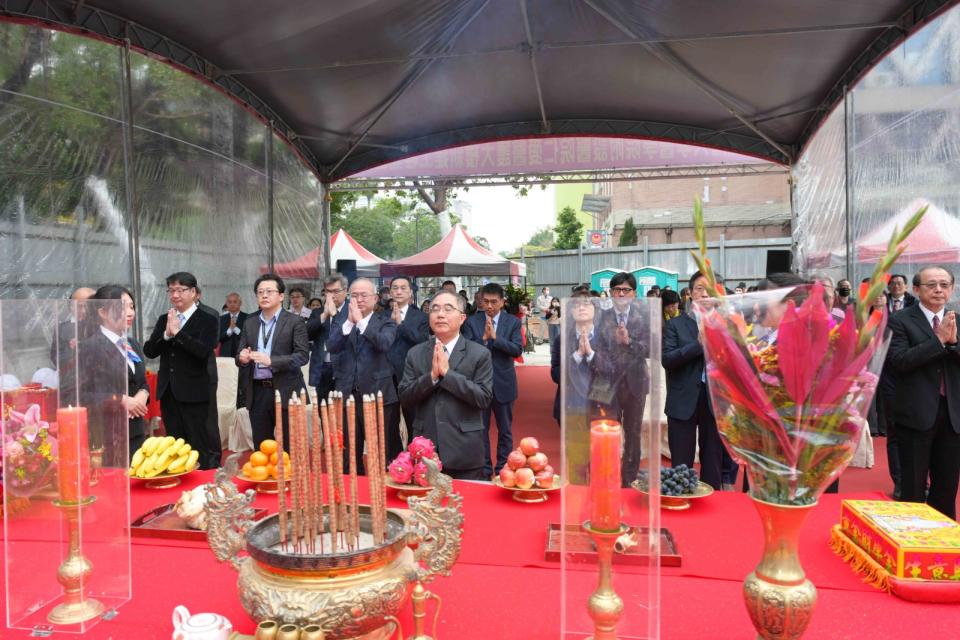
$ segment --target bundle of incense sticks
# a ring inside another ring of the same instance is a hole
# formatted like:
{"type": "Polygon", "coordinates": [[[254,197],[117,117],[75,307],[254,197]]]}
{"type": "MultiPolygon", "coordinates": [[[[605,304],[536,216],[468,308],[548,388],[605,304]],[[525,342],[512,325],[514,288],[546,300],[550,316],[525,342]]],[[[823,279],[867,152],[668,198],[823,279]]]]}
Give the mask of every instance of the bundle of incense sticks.
{"type": "Polygon", "coordinates": [[[321,401],[320,410],[323,434],[324,456],[327,472],[327,483],[329,499],[328,514],[329,531],[331,535],[331,552],[336,553],[338,546],[336,533],[338,529],[336,493],[336,487],[333,458],[334,446],[337,437],[332,433],[333,424],[326,401],[321,401]]]}
{"type": "MultiPolygon", "coordinates": [[[[310,445],[311,483],[315,497],[314,508],[314,519],[317,536],[319,540],[319,553],[324,554],[324,539],[323,535],[325,522],[324,514],[325,510],[325,504],[323,492],[322,451],[320,414],[316,395],[311,393],[312,401],[312,418],[309,436],[310,445]]],[[[316,553],[316,544],[313,551],[316,553]]]]}
{"type": "Polygon", "coordinates": [[[282,400],[279,390],[275,395],[275,439],[277,443],[277,462],[276,466],[278,483],[278,523],[280,534],[281,549],[286,552],[287,544],[287,513],[285,495],[284,439],[283,434],[282,409],[282,400]]]}
{"type": "Polygon", "coordinates": [[[377,545],[385,540],[386,521],[386,510],[384,444],[384,427],[382,419],[382,409],[378,411],[376,395],[363,395],[364,432],[367,448],[367,472],[371,503],[371,519],[374,541],[377,545]]]}
{"type": "Polygon", "coordinates": [[[353,550],[359,546],[359,538],[358,485],[356,455],[356,441],[357,437],[356,424],[355,401],[351,396],[346,403],[347,412],[346,416],[348,428],[347,432],[350,482],[350,506],[347,527],[347,543],[348,549],[353,550]]]}

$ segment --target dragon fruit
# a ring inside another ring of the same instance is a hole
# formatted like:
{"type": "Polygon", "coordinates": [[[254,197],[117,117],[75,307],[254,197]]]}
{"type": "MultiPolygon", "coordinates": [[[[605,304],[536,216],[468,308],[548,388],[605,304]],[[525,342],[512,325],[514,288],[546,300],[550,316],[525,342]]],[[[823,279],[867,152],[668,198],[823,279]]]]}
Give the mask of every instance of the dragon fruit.
{"type": "Polygon", "coordinates": [[[413,468],[413,481],[419,486],[429,486],[427,475],[427,468],[424,462],[420,461],[415,464],[413,468]]]}
{"type": "Polygon", "coordinates": [[[403,453],[389,464],[388,470],[391,478],[395,483],[402,484],[408,484],[413,476],[415,468],[413,463],[409,456],[405,458],[403,453]]]}
{"type": "Polygon", "coordinates": [[[412,439],[407,448],[412,457],[415,462],[419,462],[424,456],[429,457],[435,457],[435,450],[434,443],[428,438],[421,436],[417,436],[412,439]]]}

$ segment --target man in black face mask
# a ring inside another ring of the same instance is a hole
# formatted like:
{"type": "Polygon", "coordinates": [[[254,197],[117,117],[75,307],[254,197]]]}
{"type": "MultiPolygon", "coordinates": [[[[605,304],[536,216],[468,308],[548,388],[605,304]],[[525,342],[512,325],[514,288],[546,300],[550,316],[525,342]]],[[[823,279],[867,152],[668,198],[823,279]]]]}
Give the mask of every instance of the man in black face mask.
{"type": "Polygon", "coordinates": [[[837,306],[846,310],[847,305],[852,304],[851,294],[852,292],[851,284],[849,280],[843,279],[838,282],[836,292],[836,296],[834,306],[837,306]]]}

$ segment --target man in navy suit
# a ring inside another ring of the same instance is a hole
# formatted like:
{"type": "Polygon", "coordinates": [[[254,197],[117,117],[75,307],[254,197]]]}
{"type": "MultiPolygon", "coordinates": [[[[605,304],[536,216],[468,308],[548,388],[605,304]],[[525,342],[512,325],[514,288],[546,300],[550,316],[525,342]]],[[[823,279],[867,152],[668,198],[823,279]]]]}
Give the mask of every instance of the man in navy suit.
{"type": "Polygon", "coordinates": [[[507,457],[513,448],[512,427],[512,409],[518,393],[514,359],[522,353],[521,327],[519,319],[503,311],[504,301],[504,290],[499,284],[489,283],[481,289],[481,299],[485,313],[478,313],[468,318],[462,329],[463,336],[485,347],[490,351],[493,365],[493,398],[490,405],[483,412],[484,436],[484,476],[489,478],[506,464],[507,457]],[[491,412],[496,419],[498,431],[496,459],[496,467],[491,466],[489,435],[491,412]]]}
{"type": "MultiPolygon", "coordinates": [[[[394,385],[398,387],[403,377],[406,355],[412,347],[427,340],[430,335],[429,317],[412,303],[412,281],[407,276],[397,276],[392,279],[389,290],[391,299],[389,310],[385,311],[383,315],[388,315],[397,327],[396,338],[388,353],[388,359],[392,368],[394,385]]],[[[386,452],[388,462],[394,459],[404,449],[400,434],[400,412],[395,412],[391,423],[386,424],[386,452]]],[[[416,405],[402,406],[403,414],[408,430],[412,429],[415,421],[416,405]]]]}
{"type": "Polygon", "coordinates": [[[309,371],[309,384],[315,388],[319,399],[326,399],[334,386],[334,374],[336,355],[329,353],[326,349],[326,342],[330,334],[331,324],[336,321],[342,322],[346,317],[348,309],[346,303],[348,284],[346,277],[338,273],[334,273],[324,279],[324,303],[322,307],[313,309],[307,323],[308,338],[311,342],[311,349],[309,371]]]}
{"type": "MultiPolygon", "coordinates": [[[[326,348],[336,359],[334,375],[335,390],[343,392],[345,401],[352,394],[355,404],[357,435],[356,457],[358,473],[364,473],[362,453],[365,440],[363,426],[362,395],[383,393],[384,415],[384,425],[391,424],[394,419],[393,412],[399,412],[399,400],[393,380],[393,371],[387,355],[396,338],[397,326],[389,316],[373,312],[378,299],[376,287],[368,278],[358,278],[351,284],[347,315],[343,320],[335,319],[331,326],[326,348]]],[[[344,449],[345,464],[349,464],[348,451],[344,449]]],[[[346,419],[344,419],[344,442],[346,442],[346,419]]]]}
{"type": "MultiPolygon", "coordinates": [[[[722,489],[721,469],[723,447],[709,399],[705,375],[705,361],[697,324],[691,313],[682,313],[665,324],[663,342],[662,363],[666,372],[667,390],[665,410],[668,420],[668,439],[671,456],[671,465],[675,467],[683,464],[693,467],[697,441],[700,446],[701,479],[715,489],[722,489]]],[[[691,277],[689,285],[692,301],[710,297],[706,278],[698,271],[691,277]]]]}
{"type": "Polygon", "coordinates": [[[235,357],[239,351],[237,347],[242,329],[248,314],[241,310],[242,301],[240,295],[236,292],[232,292],[226,296],[227,312],[219,316],[219,342],[220,348],[219,357],[235,357]]]}
{"type": "Polygon", "coordinates": [[[901,499],[905,501],[925,502],[950,518],[956,518],[956,499],[960,474],[960,349],[955,312],[946,308],[955,284],[954,274],[943,266],[926,267],[914,276],[913,289],[920,302],[890,316],[889,327],[892,336],[885,362],[898,374],[893,416],[898,439],[901,499]]]}

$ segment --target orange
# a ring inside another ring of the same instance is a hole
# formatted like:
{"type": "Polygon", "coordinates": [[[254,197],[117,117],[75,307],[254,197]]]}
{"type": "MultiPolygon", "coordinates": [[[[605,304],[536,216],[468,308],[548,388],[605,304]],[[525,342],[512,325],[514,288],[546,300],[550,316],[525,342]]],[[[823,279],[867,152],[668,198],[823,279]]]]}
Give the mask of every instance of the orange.
{"type": "MultiPolygon", "coordinates": [[[[278,454],[275,450],[274,452],[270,454],[269,463],[276,465],[278,461],[278,454]]],[[[283,453],[284,460],[284,464],[289,466],[289,455],[285,450],[283,453]]]]}
{"type": "Polygon", "coordinates": [[[268,464],[266,467],[268,472],[268,476],[273,479],[277,479],[277,470],[274,464],[268,464]]]}
{"type": "Polygon", "coordinates": [[[243,465],[242,470],[243,475],[249,477],[252,475],[252,470],[253,466],[248,462],[243,465]]]}
{"type": "Polygon", "coordinates": [[[269,474],[266,466],[256,466],[252,468],[251,476],[250,474],[251,479],[260,481],[261,480],[266,480],[269,474]]]}
{"type": "Polygon", "coordinates": [[[250,457],[249,462],[252,466],[257,467],[265,466],[269,461],[268,455],[259,451],[257,451],[252,453],[250,457]]]}
{"type": "Polygon", "coordinates": [[[277,451],[278,445],[276,441],[271,439],[267,439],[262,441],[259,448],[260,451],[268,456],[276,451],[277,451]]]}

